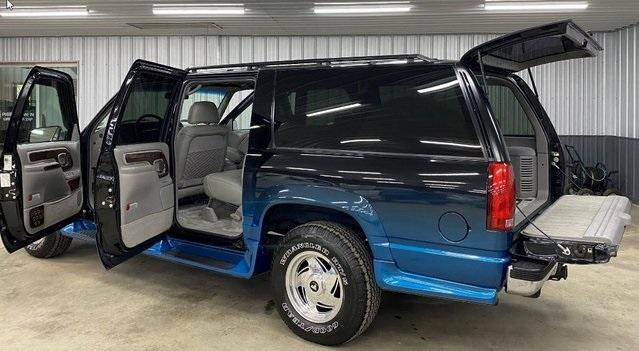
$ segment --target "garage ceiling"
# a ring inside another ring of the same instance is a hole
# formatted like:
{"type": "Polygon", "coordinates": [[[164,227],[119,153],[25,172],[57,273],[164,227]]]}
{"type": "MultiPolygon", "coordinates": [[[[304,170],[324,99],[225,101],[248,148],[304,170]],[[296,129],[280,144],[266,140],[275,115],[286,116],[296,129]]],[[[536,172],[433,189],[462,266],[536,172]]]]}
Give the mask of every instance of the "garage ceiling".
{"type": "MultiPolygon", "coordinates": [[[[152,4],[182,3],[178,1],[154,0],[100,0],[70,1],[55,1],[55,5],[86,5],[90,12],[90,16],[78,18],[53,18],[41,19],[0,17],[0,36],[134,35],[172,34],[247,35],[387,34],[458,33],[501,33],[556,20],[571,18],[588,30],[595,31],[608,31],[636,23],[639,18],[639,0],[589,0],[589,7],[584,10],[558,12],[542,11],[488,11],[483,8],[484,0],[410,0],[412,10],[406,13],[375,15],[318,15],[313,12],[314,4],[322,1],[245,1],[223,0],[223,4],[242,3],[246,10],[245,15],[220,15],[203,17],[183,16],[153,16],[152,4]]],[[[11,0],[16,7],[31,6],[51,6],[53,2],[42,0],[11,0]]],[[[194,0],[187,3],[214,4],[211,0],[200,1],[194,0]]]]}

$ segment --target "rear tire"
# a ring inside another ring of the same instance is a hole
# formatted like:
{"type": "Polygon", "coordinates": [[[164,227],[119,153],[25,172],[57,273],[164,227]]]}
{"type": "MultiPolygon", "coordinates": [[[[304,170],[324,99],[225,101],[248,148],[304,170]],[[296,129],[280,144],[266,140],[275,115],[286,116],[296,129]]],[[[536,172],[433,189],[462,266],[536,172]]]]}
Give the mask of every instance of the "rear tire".
{"type": "Polygon", "coordinates": [[[300,337],[309,341],[324,345],[337,345],[350,341],[365,331],[376,315],[380,304],[381,292],[375,281],[372,264],[372,259],[365,242],[353,231],[346,227],[332,222],[317,221],[301,225],[292,229],[283,241],[274,256],[271,274],[271,284],[278,312],[289,328],[300,337]]]}
{"type": "Polygon", "coordinates": [[[58,231],[57,231],[25,247],[25,250],[32,256],[38,258],[43,258],[43,259],[56,257],[62,255],[69,247],[72,241],[72,238],[63,235],[58,231]]]}

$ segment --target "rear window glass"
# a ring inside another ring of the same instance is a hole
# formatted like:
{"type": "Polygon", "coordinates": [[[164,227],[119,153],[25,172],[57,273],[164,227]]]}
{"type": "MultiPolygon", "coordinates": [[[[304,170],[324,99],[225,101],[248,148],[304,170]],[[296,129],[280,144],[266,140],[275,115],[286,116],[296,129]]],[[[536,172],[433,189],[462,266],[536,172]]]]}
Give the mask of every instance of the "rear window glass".
{"type": "Polygon", "coordinates": [[[277,71],[275,101],[275,144],[279,147],[326,149],[457,156],[483,157],[482,150],[460,86],[452,66],[391,66],[331,68],[277,71]]]}
{"type": "Polygon", "coordinates": [[[503,135],[508,136],[535,136],[534,129],[523,107],[515,94],[510,87],[500,81],[492,79],[488,81],[488,96],[492,109],[501,129],[503,135]]]}

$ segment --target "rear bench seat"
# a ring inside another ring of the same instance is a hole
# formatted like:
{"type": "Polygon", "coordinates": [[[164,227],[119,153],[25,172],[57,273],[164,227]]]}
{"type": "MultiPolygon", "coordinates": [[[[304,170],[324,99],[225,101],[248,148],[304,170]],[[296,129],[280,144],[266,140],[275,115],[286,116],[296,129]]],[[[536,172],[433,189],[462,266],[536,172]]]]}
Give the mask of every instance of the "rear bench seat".
{"type": "Polygon", "coordinates": [[[203,179],[204,190],[206,194],[210,199],[214,199],[235,205],[240,206],[242,202],[242,169],[235,169],[237,170],[232,170],[214,173],[208,175],[203,179]]]}

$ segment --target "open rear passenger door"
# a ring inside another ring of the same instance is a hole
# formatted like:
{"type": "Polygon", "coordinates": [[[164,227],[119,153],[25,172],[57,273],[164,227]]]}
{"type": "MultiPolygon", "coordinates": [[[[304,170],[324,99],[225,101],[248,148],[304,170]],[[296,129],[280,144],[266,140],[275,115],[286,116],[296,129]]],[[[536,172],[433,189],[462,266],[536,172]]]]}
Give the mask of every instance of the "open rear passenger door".
{"type": "Polygon", "coordinates": [[[132,66],[115,100],[107,128],[96,171],[94,191],[96,218],[98,226],[97,245],[101,260],[106,268],[111,268],[148,248],[173,225],[175,188],[171,170],[172,165],[169,144],[175,108],[186,71],[144,61],[138,60],[132,66]]]}
{"type": "Polygon", "coordinates": [[[81,214],[84,203],[81,144],[72,78],[65,73],[41,67],[34,67],[29,73],[14,107],[5,138],[2,169],[0,175],[0,199],[2,227],[1,236],[5,247],[9,252],[13,252],[60,229],[81,214]]]}
{"type": "Polygon", "coordinates": [[[564,20],[507,34],[482,44],[468,51],[459,61],[471,69],[480,69],[480,56],[481,62],[486,68],[509,72],[518,72],[536,66],[559,61],[597,56],[598,52],[602,50],[601,46],[585,31],[578,26],[571,20],[564,20]]]}

